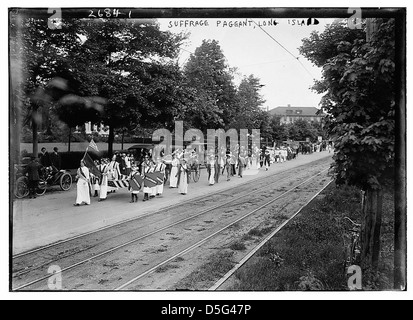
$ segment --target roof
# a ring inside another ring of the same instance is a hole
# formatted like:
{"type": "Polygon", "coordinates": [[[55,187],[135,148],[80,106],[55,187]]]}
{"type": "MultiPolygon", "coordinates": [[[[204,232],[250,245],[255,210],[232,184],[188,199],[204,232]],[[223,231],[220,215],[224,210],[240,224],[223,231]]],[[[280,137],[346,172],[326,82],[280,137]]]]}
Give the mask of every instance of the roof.
{"type": "Polygon", "coordinates": [[[279,115],[298,116],[321,116],[316,113],[320,110],[314,107],[278,107],[272,109],[268,111],[271,115],[279,115]]]}

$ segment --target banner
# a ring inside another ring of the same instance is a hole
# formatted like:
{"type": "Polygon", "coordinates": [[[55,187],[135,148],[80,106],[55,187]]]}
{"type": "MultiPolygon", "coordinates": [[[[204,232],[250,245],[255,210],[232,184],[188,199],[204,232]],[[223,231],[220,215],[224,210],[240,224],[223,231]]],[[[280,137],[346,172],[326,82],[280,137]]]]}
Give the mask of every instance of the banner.
{"type": "Polygon", "coordinates": [[[108,180],[108,182],[107,184],[109,188],[124,188],[129,187],[129,181],[127,180],[108,180]]]}
{"type": "Polygon", "coordinates": [[[133,190],[138,191],[140,190],[143,184],[143,179],[139,173],[135,173],[129,181],[130,186],[133,190]]]}
{"type": "Polygon", "coordinates": [[[85,166],[89,169],[90,173],[91,173],[100,179],[102,174],[99,170],[95,165],[92,159],[87,152],[86,152],[83,158],[81,159],[85,162],[85,166]]]}
{"type": "Polygon", "coordinates": [[[160,172],[156,172],[154,173],[156,176],[156,180],[158,185],[162,185],[164,182],[164,173],[160,172]]]}
{"type": "Polygon", "coordinates": [[[158,185],[157,180],[157,175],[154,173],[145,173],[144,184],[144,186],[150,188],[154,187],[158,185]]]}

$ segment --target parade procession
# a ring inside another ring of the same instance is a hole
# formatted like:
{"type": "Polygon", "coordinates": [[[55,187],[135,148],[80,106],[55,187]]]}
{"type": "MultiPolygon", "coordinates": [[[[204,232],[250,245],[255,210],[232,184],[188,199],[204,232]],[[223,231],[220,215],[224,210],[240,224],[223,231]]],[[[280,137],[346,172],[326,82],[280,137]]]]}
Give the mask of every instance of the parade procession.
{"type": "MultiPolygon", "coordinates": [[[[75,177],[77,192],[77,197],[74,206],[91,205],[91,197],[97,197],[99,202],[106,200],[110,194],[124,188],[131,193],[130,203],[138,202],[140,193],[144,197],[140,198],[143,202],[162,196],[165,187],[177,189],[179,194],[186,196],[190,182],[198,182],[201,175],[201,167],[205,173],[202,177],[207,180],[210,187],[219,182],[221,175],[227,182],[233,177],[242,178],[244,172],[256,174],[262,167],[267,172],[271,165],[295,159],[299,153],[304,154],[326,151],[327,142],[313,145],[308,144],[295,148],[288,146],[275,147],[254,148],[254,152],[248,152],[236,145],[234,153],[222,147],[220,152],[216,154],[212,148],[205,156],[205,161],[200,161],[199,156],[195,149],[188,148],[175,150],[169,155],[165,155],[162,149],[159,154],[164,156],[152,157],[152,150],[148,149],[142,153],[140,159],[135,159],[133,154],[116,152],[111,159],[104,158],[93,161],[88,152],[89,148],[99,153],[97,145],[92,139],[81,161],[75,177]]],[[[331,144],[327,145],[331,148],[331,144]]]]}
{"type": "Polygon", "coordinates": [[[8,246],[9,254],[9,292],[76,291],[175,291],[344,291],[401,289],[403,281],[404,260],[405,164],[403,121],[402,69],[403,19],[406,12],[395,8],[221,8],[9,8],[9,117],[9,187],[8,246]]]}

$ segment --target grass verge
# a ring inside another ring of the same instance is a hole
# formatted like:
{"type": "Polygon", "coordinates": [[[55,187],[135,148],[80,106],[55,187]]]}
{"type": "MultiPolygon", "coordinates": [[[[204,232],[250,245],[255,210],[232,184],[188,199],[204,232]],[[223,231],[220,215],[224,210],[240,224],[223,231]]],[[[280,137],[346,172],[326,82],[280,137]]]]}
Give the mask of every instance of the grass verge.
{"type": "MultiPolygon", "coordinates": [[[[362,219],[361,214],[360,193],[358,189],[346,186],[338,188],[333,183],[313,201],[293,220],[288,224],[276,235],[252,258],[242,268],[236,272],[232,287],[228,290],[253,291],[296,291],[313,290],[322,291],[331,290],[338,291],[347,290],[347,277],[345,273],[346,245],[348,231],[342,222],[344,217],[348,217],[360,223],[362,219]]],[[[380,270],[374,274],[363,275],[363,290],[382,290],[391,289],[393,249],[393,222],[394,210],[393,193],[391,189],[384,194],[382,237],[382,252],[380,270]]],[[[249,236],[254,236],[260,234],[259,230],[253,230],[249,236]]]]}

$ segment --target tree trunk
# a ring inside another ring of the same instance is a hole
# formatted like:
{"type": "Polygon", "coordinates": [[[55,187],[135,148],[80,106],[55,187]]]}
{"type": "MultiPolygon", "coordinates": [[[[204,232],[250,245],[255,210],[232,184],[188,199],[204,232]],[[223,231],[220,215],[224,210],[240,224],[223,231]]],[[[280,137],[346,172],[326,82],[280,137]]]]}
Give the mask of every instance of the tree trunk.
{"type": "Polygon", "coordinates": [[[32,113],[32,129],[33,147],[33,155],[34,157],[38,157],[38,123],[37,125],[38,117],[38,111],[35,107],[32,113]]]}
{"type": "Polygon", "coordinates": [[[69,127],[68,143],[68,152],[70,152],[71,140],[71,127],[69,127]]]}
{"type": "Polygon", "coordinates": [[[364,220],[362,225],[361,242],[362,245],[361,260],[363,270],[371,269],[372,271],[377,270],[380,256],[380,241],[382,218],[382,200],[383,194],[382,190],[367,190],[363,196],[363,206],[362,211],[364,220]]]}
{"type": "Polygon", "coordinates": [[[122,133],[121,148],[122,151],[124,148],[124,132],[125,132],[123,129],[122,133]]]}
{"type": "Polygon", "coordinates": [[[114,128],[113,126],[109,126],[108,146],[108,155],[110,159],[113,155],[113,151],[114,133],[114,128]]]}

